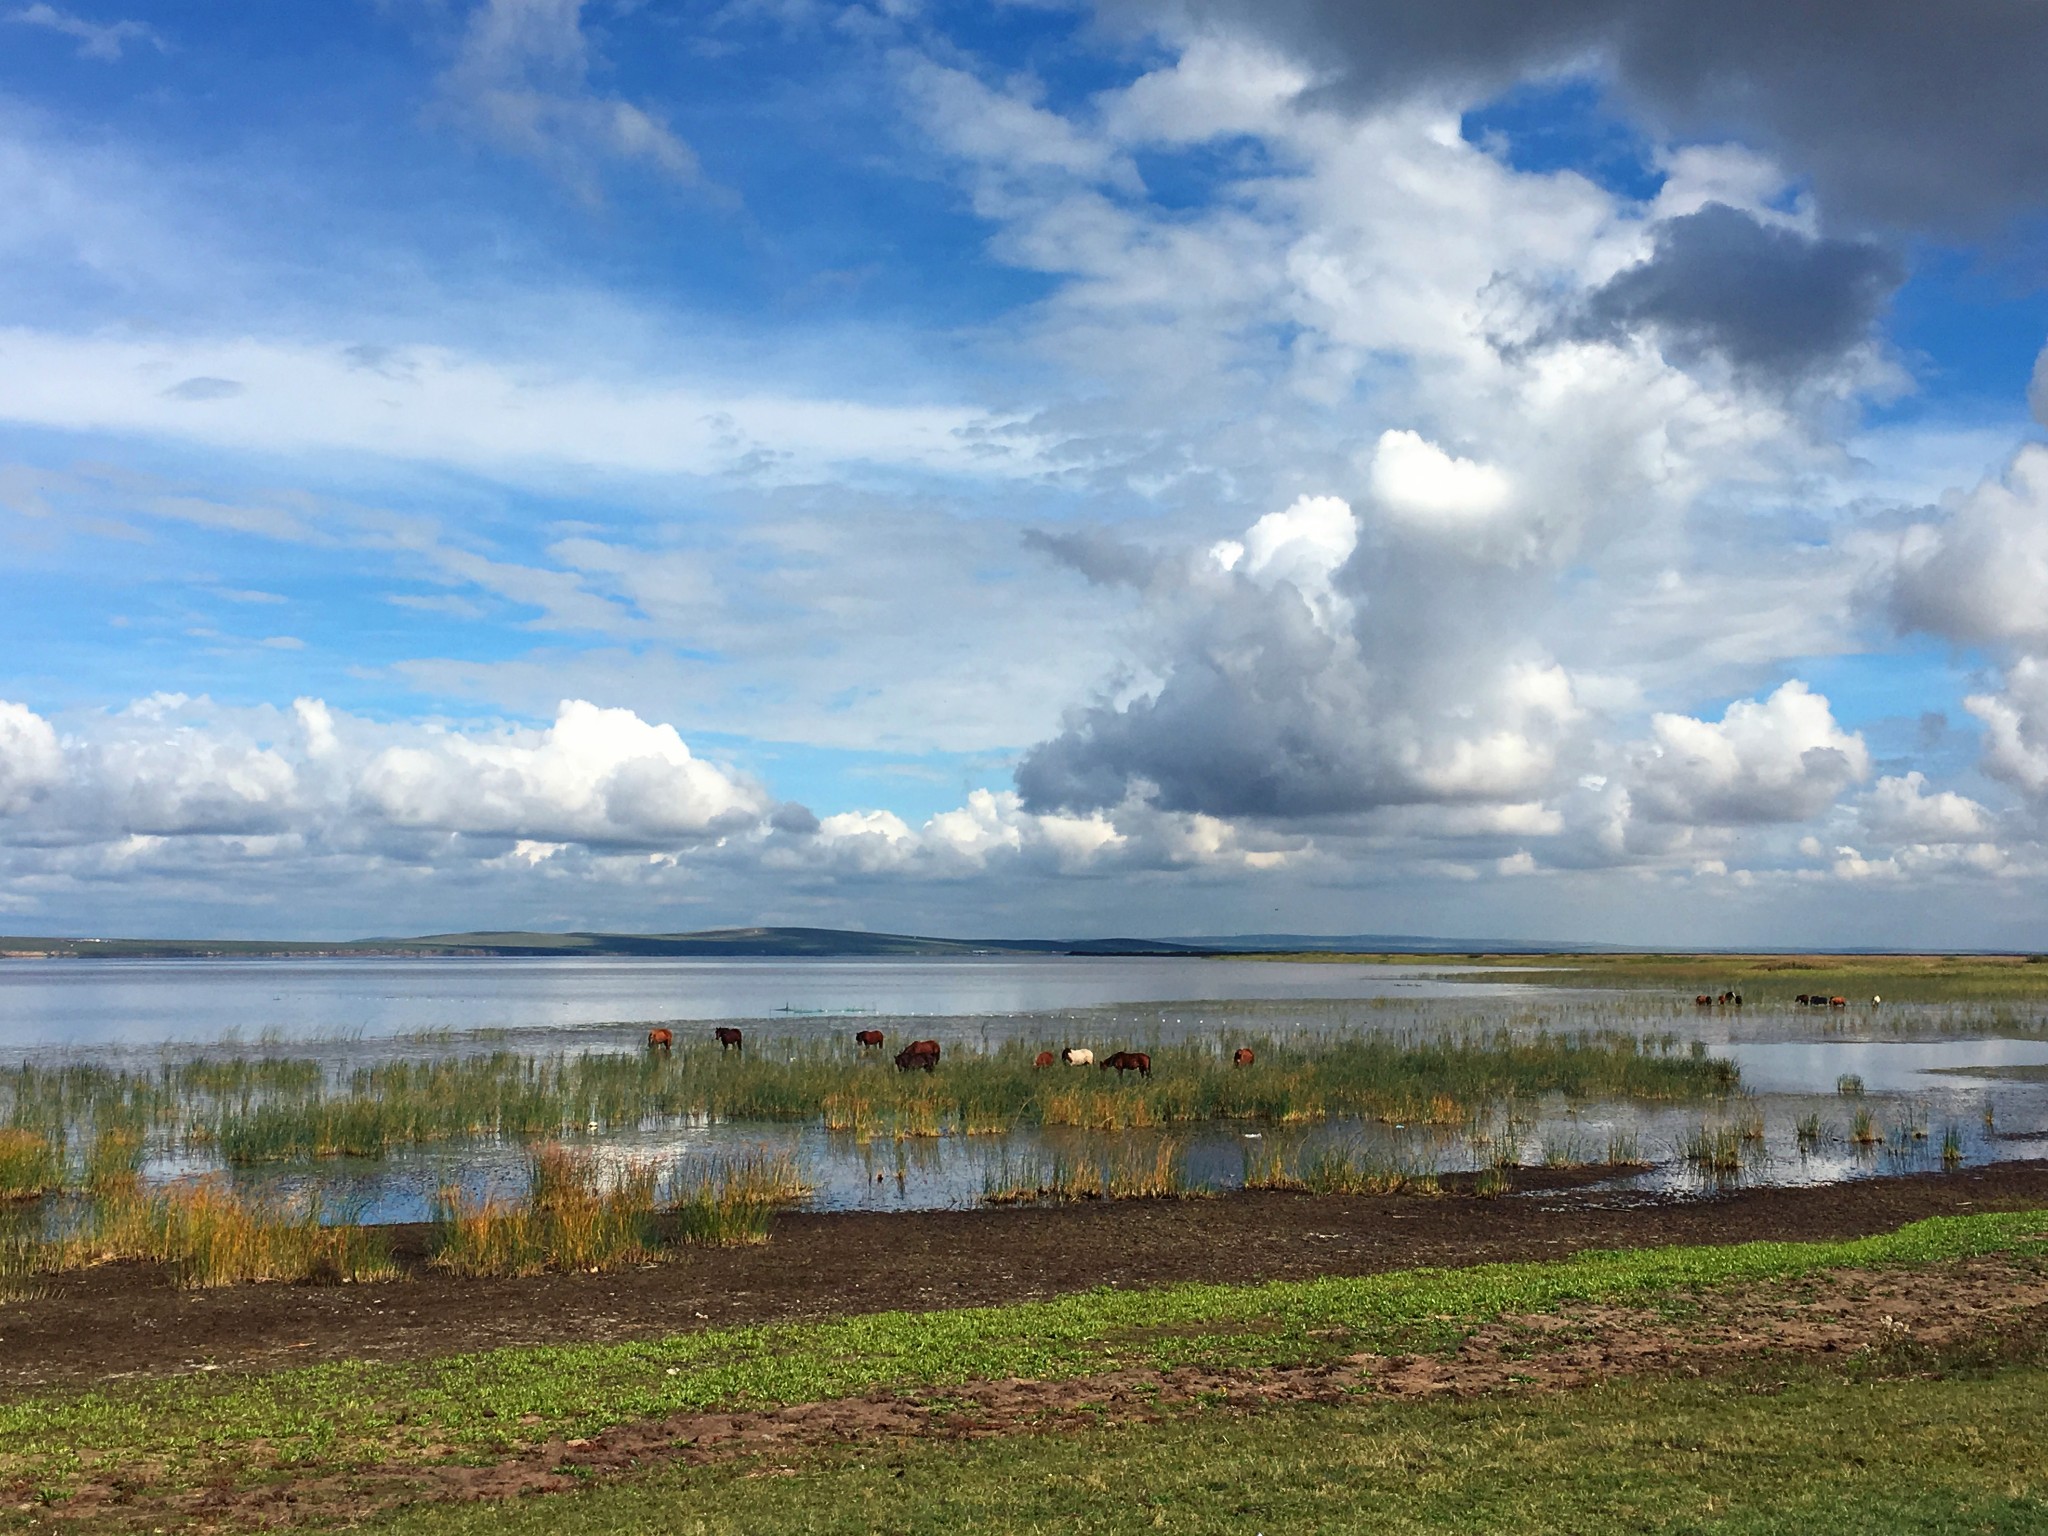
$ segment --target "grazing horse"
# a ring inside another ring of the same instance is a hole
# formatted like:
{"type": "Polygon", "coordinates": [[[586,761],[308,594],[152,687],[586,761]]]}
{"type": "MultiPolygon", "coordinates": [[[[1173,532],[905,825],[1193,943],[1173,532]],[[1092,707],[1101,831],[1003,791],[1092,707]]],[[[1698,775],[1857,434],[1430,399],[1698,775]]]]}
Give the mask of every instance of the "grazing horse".
{"type": "Polygon", "coordinates": [[[1232,1059],[1234,1067],[1244,1067],[1252,1065],[1255,1059],[1254,1053],[1249,1047],[1239,1047],[1234,1051],[1232,1059]]]}
{"type": "Polygon", "coordinates": [[[935,1071],[940,1058],[940,1052],[936,1042],[914,1042],[894,1057],[897,1070],[904,1072],[921,1069],[929,1073],[935,1071]]]}
{"type": "Polygon", "coordinates": [[[1705,1007],[1711,1006],[1713,1000],[1709,994],[1698,994],[1695,999],[1696,1006],[1705,1007]]]}
{"type": "Polygon", "coordinates": [[[743,1045],[742,1033],[738,1028],[721,1026],[714,1029],[714,1035],[722,1049],[741,1049],[743,1045]]]}
{"type": "Polygon", "coordinates": [[[1041,1050],[1034,1058],[1033,1065],[1035,1069],[1042,1069],[1051,1067],[1057,1060],[1056,1056],[1050,1050],[1041,1050]]]}
{"type": "Polygon", "coordinates": [[[647,1037],[647,1045],[649,1052],[667,1055],[672,1054],[673,1034],[669,1028],[655,1028],[649,1030],[647,1037]]]}
{"type": "Polygon", "coordinates": [[[1117,1070],[1120,1078],[1126,1071],[1135,1070],[1145,1077],[1150,1076],[1150,1059],[1147,1053],[1120,1050],[1112,1054],[1100,1064],[1101,1070],[1117,1070]]]}
{"type": "Polygon", "coordinates": [[[855,1032],[854,1038],[858,1046],[865,1048],[882,1046],[884,1042],[883,1032],[877,1029],[863,1029],[855,1032]]]}
{"type": "Polygon", "coordinates": [[[1828,1006],[1832,1008],[1847,1008],[1847,999],[1843,996],[1831,996],[1828,1000],[1828,1006]]]}
{"type": "Polygon", "coordinates": [[[1061,1057],[1066,1064],[1077,1066],[1094,1065],[1095,1059],[1092,1049],[1067,1047],[1062,1050],[1061,1057]]]}

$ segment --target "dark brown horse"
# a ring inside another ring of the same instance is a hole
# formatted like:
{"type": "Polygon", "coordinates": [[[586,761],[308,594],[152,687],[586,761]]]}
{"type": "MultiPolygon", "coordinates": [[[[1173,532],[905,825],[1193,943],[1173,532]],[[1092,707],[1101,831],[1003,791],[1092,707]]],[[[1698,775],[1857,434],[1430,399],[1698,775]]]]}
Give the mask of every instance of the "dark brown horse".
{"type": "Polygon", "coordinates": [[[920,1069],[929,1073],[935,1071],[940,1059],[940,1052],[936,1041],[914,1042],[896,1055],[895,1064],[899,1071],[907,1072],[920,1069]]]}
{"type": "Polygon", "coordinates": [[[647,1047],[650,1052],[668,1055],[672,1053],[673,1033],[669,1028],[655,1028],[649,1030],[647,1037],[647,1047]]]}
{"type": "Polygon", "coordinates": [[[1150,1055],[1141,1052],[1117,1051],[1100,1063],[1101,1070],[1117,1070],[1120,1077],[1127,1071],[1135,1070],[1145,1077],[1150,1075],[1150,1055]]]}
{"type": "Polygon", "coordinates": [[[714,1036],[723,1049],[740,1049],[744,1046],[742,1033],[738,1028],[721,1026],[714,1029],[714,1036]]]}
{"type": "Polygon", "coordinates": [[[1252,1065],[1255,1060],[1254,1052],[1248,1047],[1239,1047],[1234,1051],[1232,1060],[1234,1067],[1246,1067],[1252,1065]]]}
{"type": "Polygon", "coordinates": [[[865,1048],[882,1046],[884,1042],[883,1032],[877,1029],[863,1029],[855,1032],[854,1038],[858,1046],[865,1048]]]}

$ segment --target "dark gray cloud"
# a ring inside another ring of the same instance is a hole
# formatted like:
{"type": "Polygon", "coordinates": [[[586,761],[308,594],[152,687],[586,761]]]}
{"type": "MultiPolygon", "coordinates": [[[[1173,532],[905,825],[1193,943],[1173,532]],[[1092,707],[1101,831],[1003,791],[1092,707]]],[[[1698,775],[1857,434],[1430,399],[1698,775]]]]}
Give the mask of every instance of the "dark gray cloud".
{"type": "MultiPolygon", "coordinates": [[[[1176,0],[1174,12],[1261,34],[1330,75],[1330,91],[1353,101],[1383,99],[1435,87],[1483,97],[1533,72],[1592,66],[1604,71],[1625,103],[1660,129],[1683,136],[1728,135],[1781,155],[1793,171],[1810,177],[1831,211],[1900,227],[1983,228],[2015,211],[2048,207],[2048,115],[2040,105],[2048,70],[2048,6],[2037,0],[1800,0],[1723,0],[1710,6],[1689,0],[1436,0],[1176,0]]],[[[1157,0],[1103,0],[1108,10],[1157,15],[1157,0]]]]}
{"type": "Polygon", "coordinates": [[[1631,334],[1647,326],[1657,330],[1669,355],[1713,350],[1744,371],[1789,379],[1826,364],[1862,342],[1905,273],[1897,257],[1881,246],[1861,240],[1810,239],[1793,230],[1762,224],[1745,212],[1716,203],[1658,226],[1651,258],[1620,273],[1588,298],[1580,328],[1595,334],[1631,334]]]}

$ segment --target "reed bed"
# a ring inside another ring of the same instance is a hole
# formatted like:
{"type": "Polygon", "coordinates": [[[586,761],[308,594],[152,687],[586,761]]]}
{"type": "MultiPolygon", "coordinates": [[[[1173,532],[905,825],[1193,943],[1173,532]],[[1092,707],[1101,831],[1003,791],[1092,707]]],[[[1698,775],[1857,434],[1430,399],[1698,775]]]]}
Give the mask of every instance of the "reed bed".
{"type": "Polygon", "coordinates": [[[1062,1151],[1047,1156],[1005,1160],[985,1177],[983,1202],[998,1205],[1067,1203],[1086,1200],[1179,1199],[1214,1193],[1191,1182],[1186,1173],[1183,1147],[1164,1138],[1148,1147],[1121,1146],[1096,1150],[1062,1151]]]}
{"type": "Polygon", "coordinates": [[[539,1056],[506,1051],[382,1063],[329,1080],[311,1063],[285,1059],[205,1060],[134,1076],[77,1068],[0,1076],[13,1123],[47,1129],[80,1125],[154,1131],[163,1141],[210,1149],[231,1167],[336,1156],[375,1157],[408,1145],[495,1138],[537,1142],[677,1120],[812,1122],[849,1135],[900,1139],[1005,1133],[1025,1125],[1128,1131],[1224,1120],[1304,1124],[1351,1116],[1405,1123],[1456,1124],[1504,1100],[1560,1093],[1571,1099],[1681,1101],[1724,1094],[1738,1084],[1733,1064],[1626,1034],[1593,1032],[1511,1034],[1505,1030],[1448,1037],[1423,1033],[1153,1044],[1151,1077],[1121,1081],[1088,1068],[1033,1069],[1034,1041],[980,1051],[951,1047],[936,1074],[904,1074],[838,1043],[809,1039],[736,1054],[688,1041],[667,1058],[628,1053],[539,1056]],[[1242,1042],[1258,1048],[1254,1068],[1233,1069],[1227,1051],[1242,1042]]]}
{"type": "Polygon", "coordinates": [[[1681,1160],[1700,1171],[1721,1174],[1739,1172],[1742,1167],[1746,1139],[1741,1126],[1728,1124],[1710,1125],[1704,1123],[1689,1131],[1682,1139],[1678,1150],[1681,1160]]]}
{"type": "Polygon", "coordinates": [[[680,1245],[729,1246],[765,1242],[774,1210],[810,1192],[790,1157],[755,1153],[686,1166],[652,1160],[629,1160],[607,1166],[593,1151],[550,1143],[530,1152],[526,1200],[471,1195],[456,1187],[443,1188],[437,1201],[433,1265],[464,1276],[522,1276],[554,1271],[602,1272],[674,1259],[680,1245]]]}
{"type": "Polygon", "coordinates": [[[1243,1188],[1298,1191],[1320,1194],[1438,1194],[1440,1186],[1436,1169],[1408,1161],[1388,1162],[1356,1142],[1328,1143],[1311,1149],[1270,1147],[1262,1141],[1258,1146],[1245,1148],[1243,1188]]]}
{"type": "Polygon", "coordinates": [[[251,1281],[343,1284],[392,1279],[398,1274],[381,1231],[347,1222],[328,1223],[317,1199],[291,1204],[246,1197],[218,1178],[206,1178],[141,1193],[129,1191],[95,1202],[82,1226],[55,1238],[19,1231],[9,1235],[0,1268],[17,1287],[34,1277],[116,1260],[137,1260],[161,1264],[182,1288],[206,1288],[251,1281]]]}
{"type": "Polygon", "coordinates": [[[61,1135],[25,1128],[0,1129],[0,1201],[32,1200],[63,1186],[65,1168],[64,1142],[61,1135]]]}

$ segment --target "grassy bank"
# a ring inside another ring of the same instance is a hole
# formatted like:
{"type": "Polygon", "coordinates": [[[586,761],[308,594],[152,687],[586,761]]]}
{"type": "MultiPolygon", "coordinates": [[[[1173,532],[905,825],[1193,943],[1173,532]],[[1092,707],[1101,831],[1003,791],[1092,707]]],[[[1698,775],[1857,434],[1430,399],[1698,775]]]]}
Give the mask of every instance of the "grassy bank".
{"type": "Polygon", "coordinates": [[[0,1073],[0,1119],[23,1137],[18,1182],[48,1178],[50,1146],[148,1134],[243,1165],[333,1155],[376,1156],[403,1145],[492,1137],[542,1139],[692,1117],[729,1121],[811,1122],[864,1138],[996,1134],[1024,1125],[1113,1130],[1232,1120],[1302,1123],[1349,1115],[1458,1126],[1505,1098],[1561,1093],[1575,1100],[1685,1100],[1723,1094],[1737,1085],[1734,1067],[1670,1036],[1588,1032],[1509,1035],[1505,1032],[1451,1036],[1378,1034],[1302,1041],[1237,1038],[1153,1045],[1151,1076],[1125,1080],[1088,1068],[1034,1068],[1038,1042],[948,1051],[937,1073],[901,1073],[879,1052],[861,1052],[844,1040],[764,1041],[742,1053],[686,1038],[670,1057],[631,1052],[541,1056],[505,1051],[381,1063],[331,1081],[309,1060],[215,1057],[140,1075],[79,1066],[0,1073]],[[1250,1043],[1258,1055],[1253,1068],[1234,1068],[1229,1052],[1250,1043]]]}
{"type": "MultiPolygon", "coordinates": [[[[2048,1004],[2048,956],[1840,955],[1818,953],[1797,955],[1583,954],[1579,955],[1458,957],[1456,964],[1487,966],[1490,979],[1553,987],[1581,987],[1673,993],[1687,1000],[1700,993],[1741,992],[1747,1006],[1789,1004],[1800,993],[1844,996],[1853,1007],[1866,1008],[1875,995],[1889,1002],[2048,1004]]],[[[1330,961],[1353,961],[1352,956],[1321,956],[1330,961]]]]}
{"type": "Polygon", "coordinates": [[[974,1444],[921,1443],[908,1455],[873,1447],[647,1477],[583,1492],[502,1503],[422,1507],[365,1528],[398,1536],[522,1535],[625,1536],[629,1533],[896,1532],[960,1536],[1028,1530],[1207,1533],[1361,1531],[1396,1535],[1517,1536],[1540,1530],[1594,1536],[1717,1532],[1717,1536],[2020,1536],[2048,1529],[2048,1423],[2037,1411],[2048,1370],[2034,1364],[1987,1371],[1963,1367],[1939,1379],[1856,1379],[1812,1369],[1749,1372],[1714,1381],[1628,1381],[1562,1396],[1494,1397],[1465,1402],[1353,1404],[1220,1413],[1094,1432],[1015,1436],[974,1444]]]}
{"type": "Polygon", "coordinates": [[[970,1380],[1060,1380],[1134,1367],[1306,1365],[1366,1351],[1393,1353],[1448,1348],[1490,1319],[1600,1300],[1653,1305],[1705,1287],[1796,1277],[1824,1270],[1930,1262],[1972,1254],[2041,1249],[2048,1213],[2025,1212],[1927,1220],[1881,1236],[1849,1241],[1652,1249],[1581,1255],[1570,1260],[1244,1286],[1188,1285],[1153,1291],[1101,1290],[1045,1302],[922,1314],[889,1313],[814,1324],[711,1330],[648,1343],[512,1349],[413,1363],[356,1361],[240,1378],[191,1377],[39,1395],[0,1407],[0,1482],[47,1489],[54,1499],[96,1467],[138,1464],[176,1486],[370,1464],[484,1456],[676,1412],[847,1398],[878,1388],[938,1387],[970,1380]]]}

